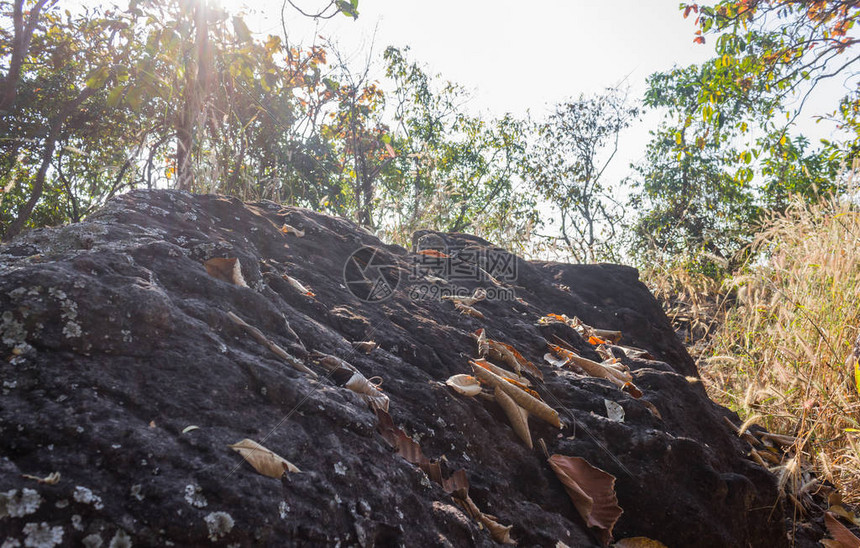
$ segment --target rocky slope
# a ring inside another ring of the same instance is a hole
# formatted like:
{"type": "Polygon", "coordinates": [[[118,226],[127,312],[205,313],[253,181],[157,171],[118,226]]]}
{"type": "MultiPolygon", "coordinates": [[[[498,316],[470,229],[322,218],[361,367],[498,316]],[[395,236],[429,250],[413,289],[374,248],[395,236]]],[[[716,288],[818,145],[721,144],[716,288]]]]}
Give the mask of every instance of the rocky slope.
{"type": "Polygon", "coordinates": [[[586,525],[549,464],[539,439],[550,453],[578,457],[613,475],[621,516],[614,528],[614,538],[645,536],[672,546],[786,546],[785,510],[772,475],[745,457],[750,447],[730,431],[723,417],[738,418],[708,400],[693,364],[634,269],[610,265],[573,265],[523,261],[468,235],[416,233],[416,248],[434,249],[418,255],[382,242],[348,222],[301,209],[170,191],[137,191],[118,197],[84,223],[30,232],[0,247],[0,379],[0,537],[11,543],[112,545],[246,545],[335,544],[371,546],[491,545],[494,539],[449,491],[391,448],[391,435],[362,396],[344,387],[343,368],[332,373],[330,354],[344,360],[384,390],[393,424],[419,443],[426,458],[438,462],[444,479],[464,469],[476,508],[495,516],[519,545],[600,545],[599,531],[586,525]],[[514,433],[501,407],[487,398],[461,396],[443,383],[452,375],[472,372],[468,361],[479,353],[472,333],[483,327],[488,337],[512,345],[543,374],[532,386],[561,417],[561,430],[531,417],[532,450],[514,433]],[[629,369],[641,399],[605,379],[589,377],[544,361],[548,342],[561,342],[598,362],[596,348],[565,323],[537,324],[549,313],[578,317],[592,327],[622,331],[621,345],[646,349],[650,356],[610,348],[629,369]],[[276,479],[259,474],[228,446],[246,438],[260,442],[302,470],[276,479]],[[473,317],[435,293],[453,286],[470,295],[480,286],[492,297],[472,305],[485,317],[473,317]],[[245,286],[229,274],[208,273],[204,261],[236,257],[245,286]],[[287,353],[281,357],[230,318],[231,312],[287,353]],[[624,421],[609,420],[605,400],[621,404],[624,421]],[[357,341],[374,341],[377,348],[355,348],[357,341]]]}

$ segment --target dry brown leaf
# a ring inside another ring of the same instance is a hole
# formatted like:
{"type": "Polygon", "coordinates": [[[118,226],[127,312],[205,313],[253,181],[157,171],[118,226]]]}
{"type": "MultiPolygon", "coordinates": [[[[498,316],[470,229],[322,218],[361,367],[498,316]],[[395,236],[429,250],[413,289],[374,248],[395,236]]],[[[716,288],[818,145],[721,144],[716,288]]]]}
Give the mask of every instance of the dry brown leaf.
{"type": "Polygon", "coordinates": [[[638,400],[657,418],[662,420],[662,416],[658,409],[652,402],[642,399],[638,400]]]}
{"type": "Polygon", "coordinates": [[[631,537],[629,538],[621,539],[613,544],[613,548],[668,548],[663,543],[646,537],[631,537]]]}
{"type": "Polygon", "coordinates": [[[53,472],[48,475],[44,477],[40,477],[28,474],[21,474],[21,477],[27,479],[34,480],[41,484],[54,485],[58,483],[61,478],[61,474],[58,472],[53,472]]]}
{"type": "Polygon", "coordinates": [[[286,472],[297,473],[301,472],[297,467],[282,457],[256,442],[246,438],[235,444],[227,446],[239,453],[257,472],[263,475],[274,478],[280,478],[286,472]]]}
{"type": "Polygon", "coordinates": [[[241,264],[237,258],[213,258],[204,262],[204,267],[209,275],[217,279],[243,287],[248,287],[241,272],[241,264]]]}
{"type": "Polygon", "coordinates": [[[464,498],[455,498],[455,501],[462,505],[468,514],[485,526],[489,532],[493,540],[502,544],[517,544],[510,538],[510,532],[513,526],[504,526],[498,523],[496,516],[483,513],[475,504],[467,494],[464,498]]]}
{"type": "Polygon", "coordinates": [[[281,277],[285,280],[295,289],[300,293],[306,296],[313,297],[316,295],[309,289],[296,279],[284,273],[281,277]]]}
{"type": "Polygon", "coordinates": [[[295,234],[297,237],[301,238],[305,236],[305,232],[285,223],[280,230],[283,234],[295,234]]]}
{"type": "Polygon", "coordinates": [[[482,390],[478,379],[472,376],[464,374],[459,374],[450,377],[447,379],[446,384],[459,393],[468,396],[475,396],[481,392],[482,390]]]}
{"type": "Polygon", "coordinates": [[[389,397],[385,394],[375,385],[368,380],[364,375],[356,370],[343,386],[359,394],[372,409],[380,409],[387,412],[389,407],[389,397]]]}
{"type": "Polygon", "coordinates": [[[551,467],[563,485],[574,505],[588,526],[598,529],[600,538],[604,546],[608,546],[612,538],[612,529],[623,512],[618,503],[614,487],[616,478],[610,474],[591,465],[585,459],[554,454],[547,459],[551,467]]]}
{"type": "Polygon", "coordinates": [[[377,343],[370,341],[358,341],[352,343],[353,347],[362,352],[369,354],[378,347],[377,343]]]}
{"type": "Polygon", "coordinates": [[[514,431],[527,446],[529,449],[533,449],[533,445],[528,424],[528,412],[520,406],[497,385],[494,390],[494,394],[496,401],[504,411],[514,431]]]}
{"type": "Polygon", "coordinates": [[[635,386],[632,382],[625,382],[621,387],[623,391],[629,394],[636,399],[642,398],[643,394],[639,388],[635,386]]]}
{"type": "Polygon", "coordinates": [[[837,544],[838,548],[860,548],[860,539],[856,536],[846,527],[840,523],[834,514],[830,512],[825,512],[825,524],[830,535],[837,544]]]}
{"type": "Polygon", "coordinates": [[[476,318],[483,319],[485,318],[484,314],[472,307],[468,305],[462,303],[458,301],[454,301],[454,305],[456,309],[460,311],[461,314],[465,314],[476,318]]]}
{"type": "Polygon", "coordinates": [[[514,368],[518,375],[523,369],[527,370],[537,378],[543,381],[543,376],[540,370],[533,364],[527,360],[512,346],[502,342],[490,339],[486,339],[488,357],[499,360],[514,368]]]}
{"type": "Polygon", "coordinates": [[[478,346],[478,354],[480,358],[486,356],[489,350],[489,346],[487,340],[485,329],[481,328],[470,334],[471,337],[475,338],[478,346]]]}
{"type": "Polygon", "coordinates": [[[566,359],[569,364],[575,365],[592,377],[603,378],[608,380],[617,386],[622,387],[633,379],[629,373],[619,371],[615,369],[593,361],[583,357],[572,351],[552,343],[548,343],[549,348],[562,358],[566,359]]]}
{"type": "Polygon", "coordinates": [[[578,317],[570,318],[566,315],[559,315],[550,313],[538,320],[538,325],[548,325],[554,323],[562,323],[567,325],[579,333],[585,339],[595,346],[607,342],[618,343],[622,337],[622,332],[613,330],[598,329],[584,324],[578,317]]]}
{"type": "Polygon", "coordinates": [[[494,387],[498,386],[519,405],[531,414],[541,419],[558,428],[561,428],[561,423],[557,411],[548,406],[547,404],[535,398],[526,392],[475,362],[470,360],[470,364],[475,375],[482,381],[494,387]]]}
{"type": "Polygon", "coordinates": [[[462,305],[471,306],[485,299],[487,295],[485,290],[482,288],[476,288],[472,296],[468,297],[464,297],[451,295],[447,295],[441,296],[442,300],[448,300],[461,303],[462,305]]]}
{"type": "Polygon", "coordinates": [[[484,359],[479,358],[472,361],[501,377],[514,380],[527,387],[531,387],[531,382],[525,377],[524,377],[500,367],[484,359]]]}
{"type": "Polygon", "coordinates": [[[848,511],[845,507],[840,504],[832,504],[828,509],[828,511],[833,513],[844,518],[849,521],[856,526],[860,526],[860,518],[852,512],[848,511]]]}

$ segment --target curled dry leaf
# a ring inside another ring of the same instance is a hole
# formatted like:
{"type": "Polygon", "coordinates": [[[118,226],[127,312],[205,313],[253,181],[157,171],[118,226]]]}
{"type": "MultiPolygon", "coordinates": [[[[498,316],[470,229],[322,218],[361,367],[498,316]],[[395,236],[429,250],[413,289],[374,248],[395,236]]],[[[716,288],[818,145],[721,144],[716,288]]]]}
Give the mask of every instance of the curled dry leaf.
{"type": "Polygon", "coordinates": [[[241,264],[237,258],[213,258],[204,262],[204,267],[209,275],[220,280],[242,287],[248,287],[241,272],[241,264]]]}
{"type": "Polygon", "coordinates": [[[520,406],[497,385],[494,390],[495,399],[505,413],[514,431],[527,446],[531,450],[533,445],[527,420],[528,418],[528,412],[520,406]]]}
{"type": "Polygon", "coordinates": [[[305,232],[294,227],[288,224],[284,223],[280,230],[283,234],[293,234],[300,238],[305,237],[305,232]]]}
{"type": "Polygon", "coordinates": [[[478,379],[472,376],[464,374],[458,374],[447,379],[446,384],[459,393],[470,397],[475,396],[481,392],[482,390],[478,379]]]}
{"type": "Polygon", "coordinates": [[[607,418],[612,421],[617,422],[624,422],[625,414],[624,408],[618,403],[604,398],[604,402],[607,412],[607,418]]]}
{"type": "Polygon", "coordinates": [[[543,380],[543,376],[540,370],[533,364],[527,360],[513,347],[505,343],[487,338],[484,330],[479,330],[481,333],[476,332],[479,348],[479,354],[481,353],[482,345],[486,348],[486,352],[482,356],[486,355],[492,359],[499,360],[513,368],[519,376],[523,369],[527,370],[537,378],[543,380]]]}
{"type": "Polygon", "coordinates": [[[489,351],[489,346],[488,341],[486,335],[485,329],[481,328],[470,334],[470,336],[476,340],[478,347],[478,354],[480,358],[486,356],[489,351]]]}
{"type": "Polygon", "coordinates": [[[585,339],[594,345],[604,344],[607,342],[618,343],[622,337],[622,332],[613,330],[598,329],[584,324],[578,317],[570,318],[566,315],[552,314],[548,314],[538,320],[538,325],[546,325],[554,323],[562,323],[569,326],[580,334],[585,339]]]}
{"type": "Polygon", "coordinates": [[[620,387],[623,387],[625,383],[630,382],[632,378],[629,373],[618,371],[614,369],[580,356],[574,352],[557,345],[548,343],[548,346],[559,356],[567,360],[569,363],[577,366],[591,376],[599,378],[605,378],[620,387]]]}
{"type": "Polygon", "coordinates": [[[621,387],[623,391],[629,394],[634,398],[639,399],[644,395],[639,388],[635,386],[632,382],[625,382],[621,387]]]}
{"type": "Polygon", "coordinates": [[[288,353],[278,345],[266,337],[260,330],[244,321],[231,311],[227,313],[228,319],[240,326],[257,341],[262,344],[292,367],[313,377],[317,377],[316,373],[310,369],[297,359],[288,353]]]}
{"type": "Polygon", "coordinates": [[[569,363],[569,360],[556,357],[553,353],[546,353],[544,356],[544,360],[551,365],[558,367],[563,367],[569,363]]]}
{"type": "Polygon", "coordinates": [[[359,372],[355,371],[343,386],[360,395],[373,410],[380,409],[387,412],[389,407],[389,397],[359,372]]]}
{"type": "Polygon", "coordinates": [[[656,418],[662,420],[662,416],[657,407],[651,402],[643,399],[637,400],[642,403],[656,418]]]}
{"type": "Polygon", "coordinates": [[[472,361],[478,364],[499,376],[504,378],[513,380],[527,387],[531,387],[531,382],[525,377],[518,375],[515,373],[500,367],[484,359],[479,358],[472,361]]]}
{"type": "Polygon", "coordinates": [[[246,438],[235,444],[227,446],[239,453],[257,472],[268,477],[279,478],[286,472],[299,473],[300,471],[297,467],[285,459],[255,441],[246,438]]]}
{"type": "Polygon", "coordinates": [[[449,255],[437,250],[433,249],[422,249],[417,252],[417,254],[429,257],[444,259],[449,258],[449,255]]]}
{"type": "Polygon", "coordinates": [[[472,296],[468,297],[464,297],[451,295],[445,295],[441,297],[444,300],[448,300],[461,303],[462,305],[471,306],[487,298],[486,290],[482,288],[476,288],[472,296]]]}
{"type": "Polygon", "coordinates": [[[378,347],[377,343],[370,341],[358,341],[352,343],[352,346],[358,350],[367,354],[369,354],[378,347]]]}
{"type": "Polygon", "coordinates": [[[62,475],[58,472],[53,472],[48,475],[44,477],[41,477],[28,474],[21,474],[22,478],[28,479],[36,481],[41,484],[52,485],[59,483],[62,475]]]}
{"type": "Polygon", "coordinates": [[[623,512],[618,503],[614,487],[616,478],[610,474],[589,464],[585,459],[555,454],[548,458],[550,466],[563,485],[578,512],[589,527],[597,528],[599,536],[604,546],[608,546],[612,538],[612,529],[623,512]]]}
{"type": "Polygon", "coordinates": [[[285,280],[295,289],[300,293],[306,296],[313,297],[316,295],[309,289],[296,279],[284,273],[281,277],[285,280]]]}
{"type": "Polygon", "coordinates": [[[621,539],[613,544],[613,548],[668,548],[663,543],[646,537],[631,537],[629,538],[621,539]]]}
{"type": "Polygon", "coordinates": [[[828,511],[833,513],[844,518],[852,523],[857,526],[860,526],[860,518],[853,513],[848,511],[842,504],[832,504],[828,509],[828,511]]]}
{"type": "Polygon", "coordinates": [[[429,282],[435,284],[440,284],[444,285],[448,284],[448,281],[442,278],[430,275],[425,275],[424,278],[429,282]]]}
{"type": "Polygon", "coordinates": [[[846,527],[840,523],[834,514],[830,512],[825,512],[825,524],[830,535],[836,543],[837,548],[860,548],[860,539],[856,536],[846,527]]]}
{"type": "Polygon", "coordinates": [[[535,398],[526,392],[475,362],[469,361],[475,376],[482,381],[494,387],[499,387],[519,405],[529,413],[541,419],[558,428],[561,428],[561,423],[557,411],[548,406],[547,404],[535,398]]]}
{"type": "Polygon", "coordinates": [[[471,517],[486,527],[493,540],[502,544],[517,544],[510,538],[510,532],[513,526],[504,526],[498,523],[498,517],[483,513],[475,504],[467,494],[465,497],[455,499],[471,517]]]}
{"type": "Polygon", "coordinates": [[[182,434],[186,434],[186,433],[199,429],[199,426],[193,425],[189,425],[182,430],[182,434]]]}
{"type": "Polygon", "coordinates": [[[483,319],[485,318],[484,314],[472,307],[463,303],[458,301],[454,301],[454,305],[456,309],[460,311],[461,314],[465,314],[476,318],[483,319]]]}

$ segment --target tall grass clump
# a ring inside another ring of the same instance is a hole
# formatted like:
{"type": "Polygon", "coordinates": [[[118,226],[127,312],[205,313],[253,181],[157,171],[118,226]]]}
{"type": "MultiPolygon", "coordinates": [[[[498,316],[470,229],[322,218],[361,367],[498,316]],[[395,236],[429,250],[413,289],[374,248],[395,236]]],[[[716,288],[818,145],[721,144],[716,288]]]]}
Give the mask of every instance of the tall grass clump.
{"type": "Polygon", "coordinates": [[[860,402],[852,363],[845,363],[860,332],[860,210],[847,199],[828,199],[812,205],[796,201],[784,212],[768,218],[753,244],[750,262],[728,281],[737,298],[712,339],[707,355],[699,359],[699,369],[713,399],[737,411],[747,423],[755,422],[773,432],[796,437],[794,464],[813,465],[821,476],[837,485],[849,501],[860,502],[860,402]]]}

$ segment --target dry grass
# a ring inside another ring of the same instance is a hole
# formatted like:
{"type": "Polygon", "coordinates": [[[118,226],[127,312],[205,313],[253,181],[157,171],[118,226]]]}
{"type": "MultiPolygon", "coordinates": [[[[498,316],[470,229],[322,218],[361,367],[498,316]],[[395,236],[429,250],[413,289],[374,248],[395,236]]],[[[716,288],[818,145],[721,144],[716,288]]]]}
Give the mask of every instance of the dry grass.
{"type": "Polygon", "coordinates": [[[860,329],[860,210],[846,201],[828,200],[811,206],[796,202],[786,213],[770,218],[754,242],[754,262],[729,281],[731,285],[722,289],[737,289],[737,303],[725,316],[705,355],[699,358],[699,368],[711,397],[738,412],[745,421],[758,423],[770,431],[797,437],[797,442],[774,471],[784,476],[809,467],[838,486],[848,502],[860,502],[860,400],[851,370],[845,364],[860,329]]]}

